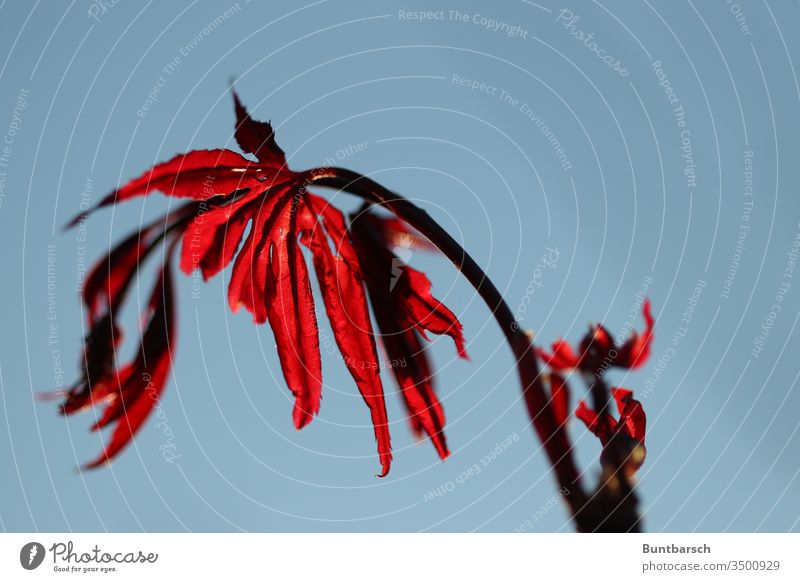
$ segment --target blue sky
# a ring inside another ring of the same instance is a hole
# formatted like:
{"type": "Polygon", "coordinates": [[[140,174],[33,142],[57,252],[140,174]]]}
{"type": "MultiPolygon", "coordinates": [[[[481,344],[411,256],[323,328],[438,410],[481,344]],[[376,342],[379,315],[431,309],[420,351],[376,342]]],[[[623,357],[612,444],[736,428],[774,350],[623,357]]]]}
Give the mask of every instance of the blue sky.
{"type": "MultiPolygon", "coordinates": [[[[474,254],[539,341],[578,340],[590,322],[602,321],[615,333],[643,324],[635,311],[643,291],[652,299],[657,321],[652,360],[639,371],[610,378],[640,395],[648,415],[648,460],[638,475],[646,529],[653,531],[797,531],[800,511],[797,363],[800,290],[795,262],[800,238],[800,204],[797,200],[800,93],[795,62],[800,54],[795,27],[800,7],[774,3],[692,2],[455,3],[371,2],[77,3],[55,7],[37,1],[0,4],[0,148],[4,348],[0,352],[1,528],[10,531],[474,531],[556,531],[572,530],[521,402],[511,355],[488,311],[444,258],[416,252],[409,262],[430,275],[433,290],[463,321],[472,361],[459,360],[448,338],[432,341],[437,386],[447,413],[452,458],[440,463],[430,443],[414,443],[390,378],[385,377],[395,456],[391,474],[381,481],[367,409],[337,356],[324,356],[325,384],[322,412],[309,427],[297,433],[270,331],[227,309],[224,274],[194,292],[192,278],[179,279],[180,326],[173,377],[161,401],[162,409],[112,467],[78,475],[73,468],[98,454],[100,439],[87,431],[92,413],[64,420],[33,395],[76,378],[83,328],[76,286],[87,263],[145,219],[168,208],[160,195],[93,215],[84,233],[60,229],[80,208],[157,162],[193,148],[232,147],[233,108],[227,87],[232,77],[254,116],[271,120],[294,169],[334,162],[371,176],[424,207],[474,254]],[[555,249],[559,260],[542,269],[541,257],[555,249]],[[177,455],[168,463],[162,453],[168,441],[177,455]]],[[[575,422],[571,429],[587,479],[596,477],[599,444],[575,422]]],[[[322,191],[347,211],[358,201],[322,191]]],[[[146,300],[148,278],[131,296],[134,303],[146,300]]],[[[585,389],[574,381],[573,405],[585,389]]]]}

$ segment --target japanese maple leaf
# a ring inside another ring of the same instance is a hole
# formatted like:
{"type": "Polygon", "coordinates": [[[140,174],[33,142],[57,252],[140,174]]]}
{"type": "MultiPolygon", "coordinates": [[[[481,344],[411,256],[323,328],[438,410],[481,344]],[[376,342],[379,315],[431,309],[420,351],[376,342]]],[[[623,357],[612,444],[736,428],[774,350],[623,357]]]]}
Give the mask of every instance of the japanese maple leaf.
{"type": "Polygon", "coordinates": [[[300,430],[319,412],[323,381],[315,302],[310,274],[300,245],[310,249],[320,294],[340,352],[368,408],[374,428],[382,476],[389,472],[392,456],[388,421],[367,297],[367,290],[390,357],[405,358],[409,368],[392,368],[415,430],[429,435],[442,459],[449,454],[443,434],[444,412],[432,389],[428,364],[421,346],[426,332],[451,335],[461,355],[465,355],[461,325],[452,312],[430,295],[430,283],[425,275],[404,265],[400,284],[393,294],[386,292],[392,254],[387,247],[363,246],[367,236],[382,241],[381,226],[366,219],[350,230],[341,212],[307,190],[322,170],[296,172],[289,170],[270,123],[252,120],[234,92],[236,119],[235,138],[243,152],[256,160],[226,149],[192,151],[157,165],[102,199],[95,210],[158,191],[170,197],[190,200],[175,211],[142,228],[112,249],[90,272],[83,293],[89,328],[84,347],[81,378],[70,388],[60,408],[65,415],[97,405],[105,406],[93,429],[115,426],[103,453],[87,467],[94,467],[112,459],[127,445],[155,407],[167,381],[172,361],[175,337],[172,256],[180,245],[179,268],[188,275],[198,269],[207,281],[233,263],[227,297],[232,311],[247,309],[257,324],[268,322],[274,335],[284,378],[294,398],[293,423],[300,430]],[[145,313],[139,351],[131,362],[120,365],[115,359],[122,335],[115,318],[144,260],[162,247],[164,258],[145,313]]]}
{"type": "Polygon", "coordinates": [[[551,352],[537,347],[537,353],[551,369],[562,371],[573,369],[577,369],[590,374],[601,372],[612,366],[628,369],[637,369],[644,365],[650,354],[650,347],[653,340],[654,320],[649,299],[645,299],[642,309],[647,329],[640,335],[635,330],[622,345],[617,345],[606,328],[599,324],[592,326],[581,342],[577,352],[562,338],[553,343],[551,352]]]}
{"type": "Polygon", "coordinates": [[[367,210],[352,215],[350,229],[366,284],[370,301],[381,335],[381,340],[392,365],[391,369],[402,395],[412,429],[419,438],[426,433],[432,440],[440,456],[444,459],[449,453],[443,430],[445,421],[443,408],[434,390],[432,372],[423,340],[427,339],[426,332],[449,335],[454,341],[459,355],[466,358],[462,326],[453,313],[430,294],[431,283],[424,274],[403,263],[390,247],[396,243],[428,249],[431,245],[396,219],[384,218],[367,210]]]}

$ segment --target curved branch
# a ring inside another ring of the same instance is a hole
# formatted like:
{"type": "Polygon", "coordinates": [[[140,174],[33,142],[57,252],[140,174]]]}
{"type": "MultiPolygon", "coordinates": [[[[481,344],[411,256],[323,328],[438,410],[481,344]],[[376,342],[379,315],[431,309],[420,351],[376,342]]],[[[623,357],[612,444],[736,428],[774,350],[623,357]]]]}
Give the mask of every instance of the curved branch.
{"type": "Polygon", "coordinates": [[[567,493],[565,497],[581,530],[585,530],[580,521],[580,510],[587,499],[579,483],[579,473],[573,457],[571,445],[565,430],[555,419],[549,404],[550,398],[545,390],[534,350],[529,337],[521,330],[510,309],[500,292],[480,267],[458,242],[424,211],[406,199],[361,174],[341,168],[320,168],[308,172],[308,183],[337,189],[351,193],[373,203],[384,206],[425,236],[452,262],[474,287],[491,311],[501,328],[514,354],[526,404],[535,428],[554,470],[558,483],[567,493]]]}

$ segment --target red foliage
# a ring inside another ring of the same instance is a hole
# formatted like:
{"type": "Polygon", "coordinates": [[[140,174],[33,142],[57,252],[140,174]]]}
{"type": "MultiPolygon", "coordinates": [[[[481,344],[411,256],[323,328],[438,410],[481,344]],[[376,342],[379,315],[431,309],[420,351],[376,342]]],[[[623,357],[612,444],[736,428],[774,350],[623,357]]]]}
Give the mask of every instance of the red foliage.
{"type": "Polygon", "coordinates": [[[612,366],[628,369],[637,369],[643,365],[649,356],[653,338],[654,320],[651,313],[650,301],[646,299],[643,304],[643,316],[647,327],[642,335],[634,331],[621,346],[617,346],[607,329],[601,325],[592,326],[581,342],[578,353],[562,338],[553,343],[551,353],[537,347],[537,354],[552,369],[561,371],[575,369],[592,374],[612,366]]]}
{"type": "Polygon", "coordinates": [[[624,465],[630,473],[636,472],[644,461],[645,447],[646,415],[640,401],[633,399],[633,391],[622,388],[612,388],[611,392],[620,414],[617,421],[607,410],[599,414],[590,408],[582,400],[579,404],[575,414],[600,441],[604,448],[608,447],[615,439],[624,454],[624,465]]]}
{"type": "Polygon", "coordinates": [[[181,242],[180,269],[189,275],[198,268],[206,281],[233,263],[228,293],[230,308],[248,310],[256,323],[268,322],[273,332],[284,377],[295,400],[293,420],[298,430],[308,424],[321,408],[322,372],[315,303],[308,270],[300,244],[310,249],[321,295],[339,350],[369,410],[375,432],[382,476],[388,474],[392,457],[387,415],[367,297],[372,305],[388,356],[408,365],[392,367],[415,432],[429,435],[442,459],[449,454],[444,435],[444,413],[432,387],[430,368],[422,343],[428,332],[451,336],[460,355],[466,357],[462,327],[453,313],[430,294],[430,281],[421,273],[403,264],[396,284],[390,287],[396,258],[389,247],[391,236],[414,236],[397,221],[386,221],[370,213],[354,221],[349,231],[343,214],[306,190],[311,175],[289,170],[270,123],[253,120],[234,93],[236,117],[235,138],[243,151],[256,157],[257,162],[225,149],[192,151],[157,165],[104,198],[97,209],[158,191],[168,196],[192,199],[185,206],[134,233],[96,264],[87,281],[83,295],[90,329],[85,341],[82,378],[69,390],[60,410],[67,415],[90,406],[106,405],[94,429],[114,425],[112,436],[99,458],[86,466],[92,468],[115,457],[133,437],[156,405],[170,372],[175,331],[171,263],[172,250],[181,242]],[[133,361],[120,367],[115,359],[122,335],[114,320],[144,259],[166,243],[165,259],[150,298],[140,349],[133,361]]]}

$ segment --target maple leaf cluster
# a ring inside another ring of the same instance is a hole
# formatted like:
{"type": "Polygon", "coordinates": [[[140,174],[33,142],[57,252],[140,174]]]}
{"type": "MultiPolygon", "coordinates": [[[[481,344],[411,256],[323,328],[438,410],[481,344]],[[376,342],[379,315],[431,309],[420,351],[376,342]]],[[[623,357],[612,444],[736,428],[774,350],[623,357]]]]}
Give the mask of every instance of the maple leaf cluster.
{"type": "Polygon", "coordinates": [[[274,335],[283,375],[294,398],[293,422],[297,429],[305,427],[319,411],[323,384],[316,305],[302,245],[309,248],[319,290],[338,348],[369,410],[376,438],[382,476],[388,473],[392,458],[389,428],[374,333],[368,307],[371,303],[388,358],[406,364],[392,367],[414,433],[429,436],[442,459],[450,454],[444,434],[445,414],[433,388],[430,362],[424,346],[429,333],[452,336],[460,356],[466,357],[462,327],[455,314],[432,296],[428,277],[400,261],[391,248],[399,235],[415,241],[423,239],[402,223],[367,210],[351,217],[349,224],[341,212],[307,189],[311,175],[289,170],[270,123],[253,120],[234,93],[236,117],[235,138],[244,153],[254,155],[255,161],[228,149],[190,151],[158,165],[106,196],[94,210],[156,192],[190,201],[135,232],[98,261],[89,274],[83,293],[89,331],[85,339],[81,377],[68,391],[60,409],[64,415],[102,404],[105,408],[94,430],[113,425],[113,433],[100,456],[85,466],[94,467],[113,459],[132,438],[152,411],[167,382],[175,348],[175,294],[171,275],[173,255],[179,252],[179,268],[188,275],[198,269],[206,281],[232,265],[227,299],[232,310],[247,309],[257,324],[268,322],[274,335]],[[123,333],[117,323],[118,312],[145,259],[166,244],[165,257],[146,309],[139,353],[130,363],[118,364],[116,355],[123,333]]]}

